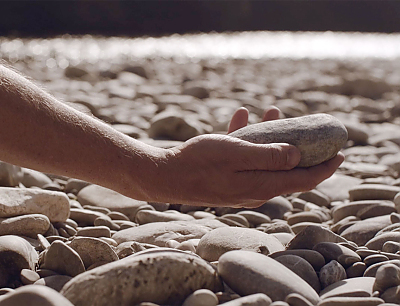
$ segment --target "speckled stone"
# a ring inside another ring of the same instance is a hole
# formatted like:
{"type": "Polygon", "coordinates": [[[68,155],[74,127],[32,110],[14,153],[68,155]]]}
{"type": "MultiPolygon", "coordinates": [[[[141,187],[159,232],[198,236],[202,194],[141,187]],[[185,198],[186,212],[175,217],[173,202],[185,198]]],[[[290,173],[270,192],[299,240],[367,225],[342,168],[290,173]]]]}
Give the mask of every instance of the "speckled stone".
{"type": "Polygon", "coordinates": [[[17,235],[24,236],[32,238],[36,238],[38,234],[45,234],[50,226],[50,222],[47,216],[40,214],[27,214],[29,215],[24,215],[7,218],[0,218],[0,235],[17,235]]]}
{"type": "Polygon", "coordinates": [[[343,124],[333,116],[326,114],[315,114],[301,117],[270,121],[260,123],[247,126],[229,134],[231,136],[255,143],[288,143],[297,147],[301,153],[301,160],[297,167],[308,167],[319,164],[335,156],[339,150],[343,147],[347,140],[347,131],[343,124]]]}
{"type": "Polygon", "coordinates": [[[200,240],[197,249],[197,254],[201,256],[204,259],[210,261],[217,261],[220,256],[228,251],[237,250],[245,250],[257,252],[265,254],[273,253],[275,252],[284,250],[282,243],[274,236],[253,229],[233,227],[224,227],[215,229],[204,235],[200,240]]]}
{"type": "Polygon", "coordinates": [[[322,288],[324,288],[330,285],[346,278],[347,277],[346,272],[342,265],[335,260],[332,260],[320,269],[319,277],[322,288]]]}
{"type": "Polygon", "coordinates": [[[42,214],[48,217],[51,222],[63,222],[69,217],[70,207],[68,198],[65,193],[38,189],[0,187],[0,217],[10,217],[28,214],[42,214]]]}
{"type": "Polygon", "coordinates": [[[215,292],[221,290],[221,284],[213,267],[205,261],[197,256],[176,250],[169,250],[164,248],[140,252],[115,262],[107,264],[81,274],[65,285],[61,292],[66,297],[76,306],[87,306],[89,300],[91,305],[101,306],[116,305],[135,305],[144,301],[160,304],[181,304],[190,294],[198,289],[208,289],[215,292]]]}

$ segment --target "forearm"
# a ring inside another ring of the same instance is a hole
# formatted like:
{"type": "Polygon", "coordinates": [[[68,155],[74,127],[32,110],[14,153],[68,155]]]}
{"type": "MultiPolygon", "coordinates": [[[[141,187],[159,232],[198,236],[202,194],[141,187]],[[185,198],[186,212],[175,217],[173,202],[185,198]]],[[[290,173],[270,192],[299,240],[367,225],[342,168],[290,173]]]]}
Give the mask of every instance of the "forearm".
{"type": "Polygon", "coordinates": [[[0,65],[0,160],[47,173],[53,173],[81,179],[108,187],[135,198],[147,200],[149,196],[148,191],[141,183],[141,178],[144,174],[151,175],[151,170],[156,169],[155,164],[156,160],[164,154],[163,150],[148,146],[125,135],[115,130],[101,121],[76,111],[60,102],[17,74],[0,65]]]}

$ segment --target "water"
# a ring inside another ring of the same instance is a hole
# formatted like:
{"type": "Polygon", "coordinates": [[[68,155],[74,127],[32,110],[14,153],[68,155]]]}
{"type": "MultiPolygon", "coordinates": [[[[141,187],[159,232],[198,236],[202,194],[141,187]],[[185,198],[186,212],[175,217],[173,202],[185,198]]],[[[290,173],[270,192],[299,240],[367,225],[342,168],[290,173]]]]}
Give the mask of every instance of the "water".
{"type": "Polygon", "coordinates": [[[155,58],[159,57],[168,58],[197,60],[211,58],[233,58],[256,59],[270,58],[313,59],[364,59],[362,58],[389,60],[400,58],[400,34],[356,33],[328,32],[274,32],[261,31],[257,32],[220,33],[175,35],[157,38],[153,37],[128,38],[120,37],[96,37],[88,35],[78,37],[66,36],[48,39],[25,39],[0,37],[0,57],[11,62],[31,58],[47,60],[47,65],[57,65],[61,67],[71,64],[77,64],[82,61],[92,63],[103,61],[117,62],[124,59],[141,58],[155,58]]]}

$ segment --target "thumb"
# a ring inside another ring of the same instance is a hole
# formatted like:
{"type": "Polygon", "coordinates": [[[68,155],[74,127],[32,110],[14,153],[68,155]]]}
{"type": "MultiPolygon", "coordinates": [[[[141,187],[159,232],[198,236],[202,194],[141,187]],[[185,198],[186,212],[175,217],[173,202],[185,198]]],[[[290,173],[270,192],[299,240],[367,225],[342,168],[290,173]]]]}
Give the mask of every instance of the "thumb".
{"type": "Polygon", "coordinates": [[[244,169],[244,171],[249,170],[266,170],[270,171],[289,170],[295,167],[300,162],[301,154],[299,150],[295,146],[284,143],[275,143],[271,144],[253,144],[247,148],[253,152],[247,152],[248,156],[251,156],[252,164],[256,169],[244,169]]]}

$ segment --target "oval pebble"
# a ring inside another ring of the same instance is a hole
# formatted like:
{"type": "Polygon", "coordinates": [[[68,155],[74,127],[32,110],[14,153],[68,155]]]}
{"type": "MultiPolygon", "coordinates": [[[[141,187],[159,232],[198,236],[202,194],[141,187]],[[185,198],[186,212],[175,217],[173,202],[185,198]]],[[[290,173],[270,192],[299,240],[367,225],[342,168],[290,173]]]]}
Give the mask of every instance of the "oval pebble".
{"type": "Polygon", "coordinates": [[[72,279],[72,277],[65,275],[51,275],[53,276],[49,276],[42,278],[41,278],[34,283],[36,285],[41,285],[49,287],[57,291],[58,292],[60,292],[63,287],[66,283],[72,279]]]}
{"type": "Polygon", "coordinates": [[[346,279],[347,275],[345,270],[342,265],[335,260],[332,260],[320,269],[319,277],[322,288],[325,288],[341,280],[346,279]]]}
{"type": "Polygon", "coordinates": [[[373,297],[365,297],[359,298],[361,297],[333,297],[324,300],[319,303],[318,306],[345,306],[343,305],[350,306],[376,306],[381,304],[385,302],[381,298],[373,297]]]}
{"type": "Polygon", "coordinates": [[[318,252],[313,250],[303,249],[295,249],[291,250],[287,250],[276,252],[273,253],[269,255],[272,258],[276,258],[280,256],[287,255],[295,255],[300,257],[304,259],[308,262],[313,266],[314,270],[319,271],[325,264],[325,260],[323,256],[318,252]]]}
{"type": "Polygon", "coordinates": [[[255,143],[288,143],[297,147],[301,153],[301,160],[297,167],[308,167],[319,164],[335,156],[339,150],[343,147],[347,140],[347,131],[343,124],[333,116],[325,114],[315,114],[306,116],[280,120],[276,120],[264,122],[247,126],[229,134],[231,136],[255,143]]]}
{"type": "Polygon", "coordinates": [[[272,302],[272,301],[266,294],[260,293],[254,293],[256,294],[252,294],[242,297],[233,300],[219,305],[228,306],[270,306],[272,302]]]}
{"type": "Polygon", "coordinates": [[[400,187],[380,184],[363,184],[354,187],[349,190],[349,197],[350,201],[371,200],[393,200],[396,194],[400,192],[400,187]]]}
{"type": "Polygon", "coordinates": [[[361,257],[355,252],[344,246],[340,245],[336,243],[328,242],[321,242],[314,246],[313,250],[317,251],[323,255],[327,262],[331,260],[335,260],[339,262],[344,268],[346,268],[357,262],[361,261],[361,257]]]}
{"type": "Polygon", "coordinates": [[[38,234],[45,234],[50,226],[50,221],[46,215],[40,214],[27,214],[29,215],[24,215],[2,219],[0,219],[0,235],[16,235],[29,237],[36,238],[38,234]]]}
{"type": "Polygon", "coordinates": [[[105,305],[135,305],[143,301],[153,302],[159,304],[181,304],[190,294],[198,289],[208,289],[215,292],[222,289],[215,270],[205,261],[196,256],[180,251],[168,251],[164,249],[159,251],[147,253],[140,253],[125,258],[118,261],[101,266],[81,274],[66,284],[61,292],[66,297],[76,306],[105,305]]]}
{"type": "Polygon", "coordinates": [[[345,279],[332,284],[324,289],[320,293],[320,299],[326,299],[332,297],[367,297],[372,296],[373,292],[373,286],[375,281],[375,277],[355,277],[357,278],[345,279]]]}
{"type": "Polygon", "coordinates": [[[253,229],[232,227],[223,227],[211,231],[203,236],[200,240],[196,252],[204,259],[210,261],[215,261],[219,259],[221,255],[229,251],[240,249],[257,252],[262,252],[266,254],[284,250],[282,243],[274,236],[253,229]]]}
{"type": "Polygon", "coordinates": [[[92,237],[96,238],[103,237],[111,238],[111,235],[110,228],[106,226],[95,226],[91,227],[85,227],[78,230],[76,234],[78,236],[92,237]]]}
{"type": "Polygon", "coordinates": [[[135,221],[140,225],[148,223],[157,222],[179,221],[190,221],[195,219],[191,216],[186,214],[178,213],[174,213],[162,212],[151,210],[139,210],[136,214],[135,221]]]}
{"type": "Polygon", "coordinates": [[[264,255],[252,252],[239,250],[240,251],[231,251],[224,254],[220,257],[218,265],[218,271],[224,282],[237,293],[241,295],[247,295],[257,293],[263,293],[267,295],[274,301],[284,300],[289,293],[299,293],[311,302],[315,304],[319,302],[319,296],[310,285],[289,269],[275,260],[264,255]]]}
{"type": "Polygon", "coordinates": [[[214,292],[208,289],[199,289],[194,292],[187,297],[184,302],[182,306],[214,306],[218,305],[218,299],[214,292]]]}

